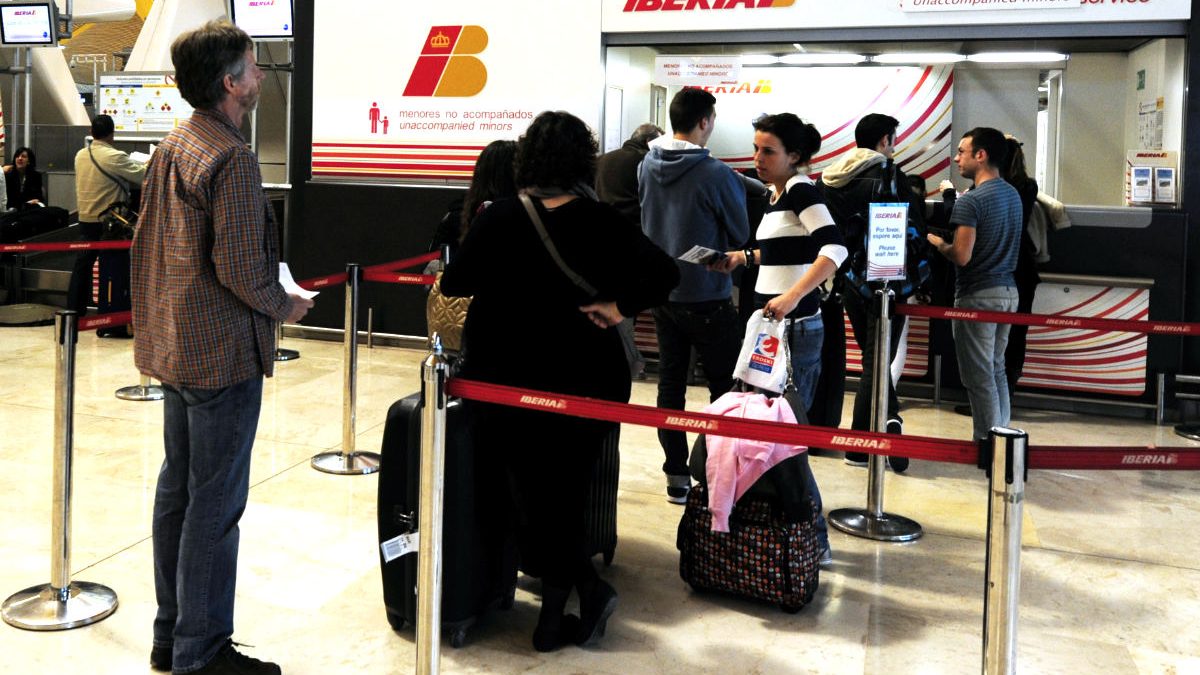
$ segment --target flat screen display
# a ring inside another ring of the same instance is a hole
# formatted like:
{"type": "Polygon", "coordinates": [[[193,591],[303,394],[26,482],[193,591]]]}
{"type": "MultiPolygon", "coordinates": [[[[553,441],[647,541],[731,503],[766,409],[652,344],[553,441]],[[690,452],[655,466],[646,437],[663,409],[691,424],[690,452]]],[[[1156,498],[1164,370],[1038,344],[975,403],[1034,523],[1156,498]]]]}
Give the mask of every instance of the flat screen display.
{"type": "Polygon", "coordinates": [[[254,39],[289,39],[293,38],[294,20],[293,0],[229,0],[230,20],[254,39]]]}
{"type": "Polygon", "coordinates": [[[0,6],[0,41],[5,45],[56,45],[56,24],[55,13],[51,2],[27,2],[25,3],[7,3],[0,6]]]}

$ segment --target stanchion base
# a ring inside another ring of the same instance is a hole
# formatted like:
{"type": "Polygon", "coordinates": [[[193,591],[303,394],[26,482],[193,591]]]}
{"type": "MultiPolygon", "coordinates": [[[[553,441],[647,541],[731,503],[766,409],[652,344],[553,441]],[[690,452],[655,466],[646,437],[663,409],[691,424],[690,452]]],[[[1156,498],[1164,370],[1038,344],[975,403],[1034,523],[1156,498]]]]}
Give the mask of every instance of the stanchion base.
{"type": "Polygon", "coordinates": [[[300,358],[300,353],[296,350],[279,348],[275,351],[274,360],[277,361],[290,361],[300,358]]]}
{"type": "Polygon", "coordinates": [[[311,464],[314,469],[327,473],[341,475],[361,475],[370,474],[378,471],[381,460],[380,454],[368,452],[355,452],[346,454],[339,452],[330,452],[316,455],[311,460],[311,464]]]}
{"type": "Polygon", "coordinates": [[[836,529],[851,535],[878,541],[903,542],[912,541],[922,537],[923,531],[920,524],[906,517],[885,513],[878,517],[868,510],[844,508],[831,511],[827,519],[836,529]]]}
{"type": "Polygon", "coordinates": [[[48,584],[31,587],[9,597],[3,604],[2,615],[4,621],[17,628],[39,631],[64,630],[88,625],[106,618],[116,610],[118,601],[114,591],[100,584],[76,581],[68,586],[68,599],[64,602],[59,599],[59,590],[48,584]]]}
{"type": "Polygon", "coordinates": [[[118,389],[114,395],[119,399],[129,401],[158,401],[164,399],[164,392],[160,387],[154,386],[147,386],[135,385],[118,389]]]}
{"type": "Polygon", "coordinates": [[[1195,441],[1200,441],[1200,424],[1191,423],[1193,424],[1184,424],[1176,425],[1174,428],[1175,433],[1180,436],[1195,441]]]}

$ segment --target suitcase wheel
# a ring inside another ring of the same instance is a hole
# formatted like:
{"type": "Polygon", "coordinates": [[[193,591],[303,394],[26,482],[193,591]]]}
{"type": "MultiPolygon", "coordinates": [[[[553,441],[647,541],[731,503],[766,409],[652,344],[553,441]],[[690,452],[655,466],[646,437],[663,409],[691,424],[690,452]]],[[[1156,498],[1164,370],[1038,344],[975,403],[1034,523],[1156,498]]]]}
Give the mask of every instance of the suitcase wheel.
{"type": "Polygon", "coordinates": [[[405,620],[401,614],[394,612],[389,609],[386,612],[388,622],[393,630],[399,631],[404,628],[405,620]]]}
{"type": "Polygon", "coordinates": [[[603,560],[605,567],[611,566],[615,553],[615,549],[609,549],[603,552],[603,560]]]}
{"type": "Polygon", "coordinates": [[[779,607],[784,613],[789,614],[795,614],[801,611],[803,605],[797,605],[783,604],[779,607]]]}
{"type": "Polygon", "coordinates": [[[453,629],[450,635],[450,645],[455,649],[460,648],[465,644],[466,638],[466,627],[453,629]]]}

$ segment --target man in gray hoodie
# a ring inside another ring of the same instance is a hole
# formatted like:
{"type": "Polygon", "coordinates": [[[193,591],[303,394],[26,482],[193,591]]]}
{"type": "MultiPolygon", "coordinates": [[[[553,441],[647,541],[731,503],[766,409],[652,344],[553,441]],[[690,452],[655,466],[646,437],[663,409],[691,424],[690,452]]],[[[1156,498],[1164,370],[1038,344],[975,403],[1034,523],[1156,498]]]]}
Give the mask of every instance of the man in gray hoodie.
{"type": "MultiPolygon", "coordinates": [[[[734,171],[705,150],[715,124],[715,97],[701,89],[682,88],[672,100],[669,111],[673,135],[655,138],[639,169],[639,195],[642,212],[642,226],[648,238],[674,258],[699,245],[722,252],[743,246],[749,238],[744,184],[734,171]]],[[[696,349],[708,383],[711,401],[730,390],[743,330],[732,300],[732,284],[728,274],[710,271],[703,265],[677,261],[682,278],[666,304],[654,309],[660,356],[657,404],[661,409],[684,409],[691,349],[696,349]]],[[[666,458],[663,468],[667,476],[668,502],[684,504],[690,487],[687,440],[683,431],[658,431],[666,458]]]]}

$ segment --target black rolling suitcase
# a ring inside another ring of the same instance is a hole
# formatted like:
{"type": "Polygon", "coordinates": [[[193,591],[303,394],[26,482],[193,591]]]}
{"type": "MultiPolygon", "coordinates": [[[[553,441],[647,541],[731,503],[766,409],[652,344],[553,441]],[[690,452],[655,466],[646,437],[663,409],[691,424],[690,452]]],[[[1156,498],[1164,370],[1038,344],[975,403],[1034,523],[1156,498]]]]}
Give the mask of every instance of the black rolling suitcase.
{"type": "MultiPolygon", "coordinates": [[[[131,307],[130,255],[127,250],[101,251],[98,256],[98,297],[97,306],[99,314],[105,314],[130,311],[131,307]]],[[[130,337],[131,333],[128,326],[117,326],[97,329],[97,335],[101,337],[130,337]]]]}
{"type": "Polygon", "coordinates": [[[99,282],[98,311],[102,314],[127,311],[131,310],[130,287],[130,257],[128,251],[120,250],[100,252],[98,256],[99,266],[99,282]]]}
{"type": "MultiPolygon", "coordinates": [[[[495,468],[479,463],[492,461],[474,454],[466,412],[462,402],[454,399],[447,405],[441,614],[443,629],[454,647],[462,646],[468,629],[485,611],[495,606],[511,607],[516,577],[515,551],[508,534],[507,481],[497,480],[495,468]]],[[[419,392],[395,402],[389,410],[383,438],[378,487],[378,530],[381,545],[418,528],[421,413],[424,404],[419,392]]],[[[388,620],[394,629],[415,624],[416,610],[417,554],[408,554],[386,563],[381,547],[380,557],[384,600],[388,620]]]]}
{"type": "Polygon", "coordinates": [[[592,555],[601,554],[605,565],[611,565],[614,556],[617,539],[617,502],[620,462],[619,443],[621,427],[617,426],[607,438],[596,465],[587,503],[585,524],[588,550],[592,555]]]}

